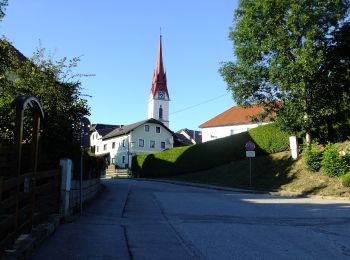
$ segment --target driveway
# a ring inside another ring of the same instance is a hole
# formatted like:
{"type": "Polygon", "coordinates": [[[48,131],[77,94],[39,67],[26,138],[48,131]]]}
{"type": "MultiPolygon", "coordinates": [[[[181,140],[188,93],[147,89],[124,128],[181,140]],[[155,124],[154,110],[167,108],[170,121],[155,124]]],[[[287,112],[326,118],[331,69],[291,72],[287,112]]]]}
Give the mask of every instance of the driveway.
{"type": "Polygon", "coordinates": [[[350,259],[350,201],[302,198],[289,198],[209,189],[158,182],[133,180],[103,180],[104,188],[94,202],[84,209],[84,214],[71,223],[61,225],[53,236],[47,241],[32,255],[32,259],[204,259],[350,259]]]}

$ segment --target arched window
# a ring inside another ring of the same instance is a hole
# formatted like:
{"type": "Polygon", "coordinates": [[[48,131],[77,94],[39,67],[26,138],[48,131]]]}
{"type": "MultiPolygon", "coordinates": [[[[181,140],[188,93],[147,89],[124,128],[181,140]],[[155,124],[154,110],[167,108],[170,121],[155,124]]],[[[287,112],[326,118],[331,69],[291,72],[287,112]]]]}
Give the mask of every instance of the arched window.
{"type": "Polygon", "coordinates": [[[159,111],[159,119],[163,119],[163,110],[162,106],[160,106],[159,111]]]}

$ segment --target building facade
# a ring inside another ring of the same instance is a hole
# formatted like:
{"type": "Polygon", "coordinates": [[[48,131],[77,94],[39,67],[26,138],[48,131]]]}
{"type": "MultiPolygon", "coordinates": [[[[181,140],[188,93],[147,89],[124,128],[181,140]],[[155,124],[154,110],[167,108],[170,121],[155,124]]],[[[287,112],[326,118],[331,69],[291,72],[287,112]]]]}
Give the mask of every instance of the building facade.
{"type": "Polygon", "coordinates": [[[130,125],[126,125],[120,128],[114,130],[102,138],[103,146],[109,151],[111,159],[111,163],[119,167],[123,168],[131,166],[132,156],[136,154],[150,153],[154,153],[173,148],[174,139],[172,131],[161,122],[154,119],[148,119],[130,125]]]}
{"type": "Polygon", "coordinates": [[[256,116],[263,112],[263,108],[254,104],[253,106],[246,108],[239,106],[235,106],[229,109],[207,121],[200,125],[199,127],[202,128],[202,142],[205,142],[232,135],[247,131],[258,126],[270,123],[273,120],[270,118],[265,118],[263,121],[255,122],[252,120],[252,116],[256,116]]]}

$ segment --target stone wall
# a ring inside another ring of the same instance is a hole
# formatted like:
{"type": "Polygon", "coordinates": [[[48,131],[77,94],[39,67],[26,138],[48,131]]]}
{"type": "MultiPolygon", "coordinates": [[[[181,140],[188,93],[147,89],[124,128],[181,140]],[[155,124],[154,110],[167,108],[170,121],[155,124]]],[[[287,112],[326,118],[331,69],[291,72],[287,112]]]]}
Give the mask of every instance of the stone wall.
{"type": "MultiPolygon", "coordinates": [[[[89,201],[92,200],[97,193],[100,189],[101,188],[100,179],[91,179],[89,180],[83,180],[82,187],[82,202],[84,203],[89,201]]],[[[78,211],[79,211],[80,203],[80,181],[78,180],[72,180],[71,182],[70,199],[69,206],[71,214],[72,213],[78,211]]]]}

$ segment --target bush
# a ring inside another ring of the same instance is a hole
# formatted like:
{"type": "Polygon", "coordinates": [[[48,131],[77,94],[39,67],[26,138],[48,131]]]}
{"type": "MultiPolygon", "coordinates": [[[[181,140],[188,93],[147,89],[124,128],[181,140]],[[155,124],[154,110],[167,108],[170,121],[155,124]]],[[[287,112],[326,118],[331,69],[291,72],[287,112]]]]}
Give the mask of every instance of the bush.
{"type": "Polygon", "coordinates": [[[308,147],[304,150],[305,168],[310,171],[315,172],[319,171],[321,167],[322,155],[321,150],[320,152],[319,146],[317,142],[313,142],[310,147],[308,147]]]}
{"type": "Polygon", "coordinates": [[[279,152],[284,151],[289,149],[289,137],[287,132],[281,131],[278,127],[276,123],[273,123],[261,126],[249,130],[249,134],[258,147],[266,154],[270,154],[279,152]]]}
{"type": "Polygon", "coordinates": [[[132,163],[132,170],[135,175],[142,177],[163,177],[176,175],[203,170],[226,164],[232,161],[245,158],[245,144],[249,139],[256,143],[256,154],[259,155],[278,152],[288,149],[289,145],[288,140],[288,135],[277,128],[275,124],[269,124],[252,129],[248,132],[245,132],[200,144],[172,149],[153,154],[145,154],[134,156],[132,163]]]}
{"type": "Polygon", "coordinates": [[[321,162],[322,169],[327,176],[331,177],[338,176],[342,175],[346,173],[349,167],[349,166],[345,157],[340,155],[337,150],[335,144],[328,143],[323,154],[323,158],[321,162]]]}
{"type": "Polygon", "coordinates": [[[340,177],[341,182],[343,186],[348,187],[350,187],[350,172],[348,172],[348,173],[340,177]]]}

